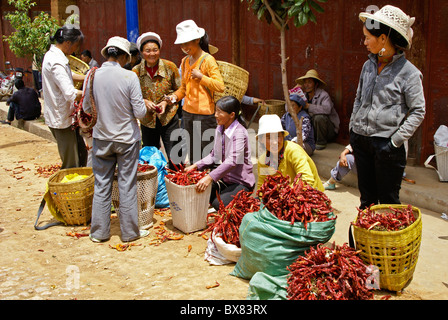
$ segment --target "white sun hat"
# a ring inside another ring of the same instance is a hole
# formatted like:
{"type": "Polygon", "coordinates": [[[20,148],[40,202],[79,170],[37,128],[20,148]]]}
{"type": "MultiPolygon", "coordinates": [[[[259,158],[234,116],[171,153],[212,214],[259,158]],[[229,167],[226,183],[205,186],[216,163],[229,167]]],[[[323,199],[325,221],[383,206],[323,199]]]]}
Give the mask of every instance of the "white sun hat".
{"type": "Polygon", "coordinates": [[[374,20],[379,22],[395,30],[407,41],[408,45],[405,49],[410,50],[412,43],[413,31],[411,27],[415,21],[415,17],[411,17],[398,8],[390,5],[386,5],[379,10],[373,14],[366,12],[359,13],[359,17],[362,22],[364,22],[368,19],[374,20]]]}
{"type": "Polygon", "coordinates": [[[199,28],[193,20],[186,20],[176,25],[177,38],[174,44],[179,44],[186,43],[193,40],[202,38],[205,34],[205,30],[203,28],[199,28]]]}
{"type": "Polygon", "coordinates": [[[157,33],[151,32],[146,32],[139,36],[136,43],[138,49],[140,52],[141,46],[145,41],[150,40],[154,40],[158,42],[160,46],[160,50],[162,47],[162,41],[160,37],[157,33]]]}
{"type": "Polygon", "coordinates": [[[275,114],[267,114],[262,116],[259,120],[259,126],[258,133],[256,136],[257,138],[261,136],[262,135],[269,133],[278,133],[282,132],[285,136],[289,135],[289,132],[283,129],[281,122],[281,120],[279,116],[275,114]]]}
{"type": "Polygon", "coordinates": [[[106,45],[101,51],[102,56],[107,59],[106,52],[107,52],[107,48],[113,46],[118,48],[122,50],[127,53],[129,57],[131,56],[130,49],[131,44],[130,43],[127,39],[117,36],[113,36],[115,37],[110,38],[107,43],[106,45]]]}

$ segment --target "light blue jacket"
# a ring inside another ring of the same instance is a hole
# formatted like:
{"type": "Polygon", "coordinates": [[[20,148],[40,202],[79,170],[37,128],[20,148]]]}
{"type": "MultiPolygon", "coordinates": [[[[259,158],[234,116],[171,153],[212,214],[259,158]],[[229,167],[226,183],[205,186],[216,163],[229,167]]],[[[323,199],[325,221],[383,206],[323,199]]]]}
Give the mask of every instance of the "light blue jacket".
{"type": "Polygon", "coordinates": [[[405,57],[403,52],[394,56],[392,62],[384,67],[381,73],[377,75],[378,65],[376,55],[370,54],[362,69],[349,127],[357,134],[366,136],[390,138],[395,146],[399,147],[413,135],[424,119],[425,113],[425,102],[421,72],[410,62],[405,57]]]}

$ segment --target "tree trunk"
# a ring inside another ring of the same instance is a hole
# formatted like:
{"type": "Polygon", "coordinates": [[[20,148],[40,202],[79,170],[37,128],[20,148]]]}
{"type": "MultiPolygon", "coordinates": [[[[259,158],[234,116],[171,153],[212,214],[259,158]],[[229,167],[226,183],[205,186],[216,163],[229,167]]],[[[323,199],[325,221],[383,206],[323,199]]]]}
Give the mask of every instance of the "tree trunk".
{"type": "Polygon", "coordinates": [[[283,24],[280,31],[281,31],[281,62],[282,84],[283,90],[288,112],[289,112],[293,119],[296,128],[297,142],[299,145],[303,147],[302,130],[302,125],[303,117],[299,120],[296,114],[293,109],[292,104],[289,98],[289,91],[287,77],[286,64],[287,60],[286,55],[286,36],[285,34],[286,24],[283,24]]]}

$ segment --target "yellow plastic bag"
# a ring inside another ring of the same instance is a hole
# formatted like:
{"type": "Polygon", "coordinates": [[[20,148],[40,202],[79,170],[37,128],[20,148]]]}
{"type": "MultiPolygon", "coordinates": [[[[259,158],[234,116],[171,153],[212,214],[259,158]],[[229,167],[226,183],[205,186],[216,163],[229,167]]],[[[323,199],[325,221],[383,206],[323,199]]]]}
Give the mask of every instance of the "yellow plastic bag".
{"type": "Polygon", "coordinates": [[[65,176],[64,177],[61,181],[61,183],[73,182],[78,181],[85,179],[89,177],[88,175],[80,175],[77,173],[73,173],[75,174],[69,174],[65,176]]]}

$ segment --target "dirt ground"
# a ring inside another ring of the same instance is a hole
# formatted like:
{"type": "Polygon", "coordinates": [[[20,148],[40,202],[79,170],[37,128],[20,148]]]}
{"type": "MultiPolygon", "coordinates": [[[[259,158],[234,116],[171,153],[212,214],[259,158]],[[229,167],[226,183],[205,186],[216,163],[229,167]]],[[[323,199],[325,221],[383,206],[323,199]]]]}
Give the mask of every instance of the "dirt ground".
{"type": "MultiPolygon", "coordinates": [[[[150,236],[139,240],[128,250],[120,252],[110,247],[120,243],[119,219],[112,219],[111,241],[101,244],[95,244],[86,237],[76,238],[67,236],[67,232],[89,233],[81,227],[57,226],[37,232],[33,227],[37,211],[44,193],[47,179],[36,174],[36,168],[59,163],[56,144],[24,131],[5,125],[0,125],[0,177],[1,181],[0,206],[0,300],[39,299],[80,299],[138,299],[183,299],[187,300],[224,299],[246,299],[249,281],[229,275],[235,265],[213,266],[203,259],[207,241],[199,236],[200,232],[184,235],[183,239],[166,241],[157,246],[150,244],[157,230],[152,227],[150,236]]],[[[448,254],[446,237],[448,222],[440,218],[440,214],[425,211],[423,222],[423,239],[414,279],[401,295],[381,291],[376,294],[376,300],[390,294],[392,299],[448,299],[448,254]]],[[[348,224],[354,219],[359,196],[353,188],[339,186],[338,190],[328,193],[338,213],[335,236],[330,240],[340,244],[347,241],[348,224]]],[[[183,234],[173,227],[170,215],[156,215],[154,226],[158,226],[162,220],[168,230],[183,234]]],[[[46,208],[39,222],[44,224],[54,219],[46,208]]]]}

